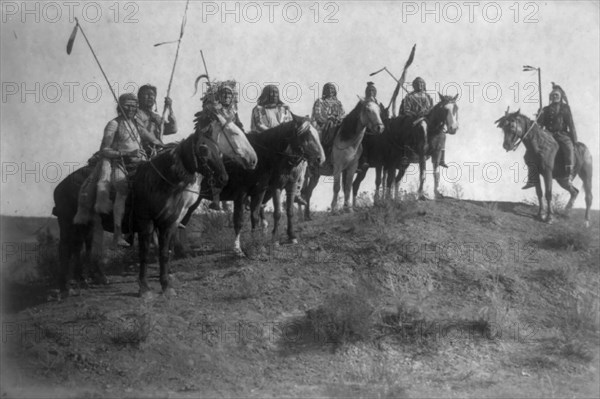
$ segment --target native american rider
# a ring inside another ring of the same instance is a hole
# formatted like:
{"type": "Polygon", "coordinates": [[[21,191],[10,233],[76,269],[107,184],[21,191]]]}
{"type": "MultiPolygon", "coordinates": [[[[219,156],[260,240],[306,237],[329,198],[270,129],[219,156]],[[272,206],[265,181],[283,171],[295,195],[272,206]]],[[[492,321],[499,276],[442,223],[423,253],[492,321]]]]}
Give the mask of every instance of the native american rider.
{"type": "Polygon", "coordinates": [[[313,106],[312,115],[312,119],[316,125],[320,135],[321,142],[327,155],[329,154],[337,128],[345,116],[345,112],[341,102],[337,97],[337,91],[335,86],[331,81],[324,85],[322,92],[322,97],[316,100],[313,106]]]}
{"type": "MultiPolygon", "coordinates": [[[[412,83],[413,89],[414,91],[406,95],[401,104],[399,112],[400,116],[407,116],[414,126],[420,126],[427,135],[427,122],[425,118],[434,105],[433,100],[426,91],[426,82],[420,77],[416,77],[412,83]]],[[[440,166],[447,167],[445,160],[445,135],[444,133],[440,162],[440,166]]]]}
{"type": "MultiPolygon", "coordinates": [[[[251,130],[259,133],[277,126],[283,123],[291,121],[293,118],[288,106],[281,101],[277,85],[266,85],[257,101],[257,105],[253,108],[251,118],[251,130]]],[[[307,161],[302,161],[292,170],[291,177],[296,179],[297,185],[296,195],[294,201],[306,206],[306,202],[300,195],[300,190],[303,184],[307,165],[307,161]]]]}
{"type": "Polygon", "coordinates": [[[122,228],[121,224],[125,211],[125,204],[129,189],[128,174],[134,171],[138,164],[146,159],[141,143],[142,139],[159,147],[163,144],[155,137],[142,128],[138,128],[135,118],[138,108],[138,100],[136,95],[132,93],[127,93],[119,96],[118,116],[106,125],[100,149],[98,155],[100,159],[97,163],[93,173],[82,185],[79,200],[78,212],[74,219],[75,224],[84,224],[89,222],[92,208],[99,213],[110,213],[111,208],[110,197],[111,187],[116,191],[116,198],[113,206],[114,228],[113,245],[130,246],[122,237],[122,228]]]}
{"type": "MultiPolygon", "coordinates": [[[[213,101],[218,101],[226,118],[232,121],[244,132],[244,127],[239,118],[237,105],[238,99],[235,80],[228,80],[228,81],[212,83],[203,99],[204,106],[213,101]]],[[[220,201],[220,195],[221,189],[213,188],[213,198],[212,202],[209,206],[210,209],[217,210],[221,210],[220,201]]],[[[226,211],[228,209],[227,202],[224,202],[226,211]]]]}
{"type": "MultiPolygon", "coordinates": [[[[137,95],[139,103],[139,108],[135,118],[138,126],[143,128],[157,139],[162,140],[160,130],[162,119],[160,115],[154,112],[156,108],[157,87],[147,84],[140,87],[137,95]]],[[[177,122],[172,107],[172,101],[170,97],[165,97],[165,106],[168,110],[168,116],[164,124],[163,135],[171,135],[177,133],[177,122]]],[[[147,155],[150,156],[155,153],[155,149],[151,142],[142,139],[143,148],[147,155]]]]}
{"type": "MultiPolygon", "coordinates": [[[[537,119],[539,124],[552,134],[554,138],[557,142],[562,153],[565,166],[565,173],[568,175],[570,183],[572,181],[575,161],[574,144],[577,143],[577,135],[567,97],[565,93],[561,87],[553,83],[553,88],[549,95],[550,105],[543,108],[537,119]]],[[[523,189],[527,189],[535,187],[535,183],[539,177],[535,168],[530,166],[534,163],[533,154],[526,153],[524,158],[528,168],[528,180],[523,189]]]]}

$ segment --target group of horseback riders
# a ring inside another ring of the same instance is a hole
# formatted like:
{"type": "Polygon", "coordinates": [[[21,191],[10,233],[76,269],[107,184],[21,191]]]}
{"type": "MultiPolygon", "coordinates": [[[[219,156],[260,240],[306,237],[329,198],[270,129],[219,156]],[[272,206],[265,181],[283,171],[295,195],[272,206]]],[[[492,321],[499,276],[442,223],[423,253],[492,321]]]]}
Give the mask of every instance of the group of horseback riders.
{"type": "MultiPolygon", "coordinates": [[[[165,119],[155,112],[157,92],[155,85],[142,85],[137,94],[127,93],[120,96],[117,110],[118,116],[106,124],[99,152],[92,158],[97,164],[94,172],[86,181],[81,189],[78,212],[73,222],[85,225],[89,220],[93,208],[99,213],[110,213],[112,206],[114,226],[113,245],[118,246],[130,246],[121,235],[121,221],[125,212],[125,203],[129,190],[128,175],[134,171],[139,163],[145,161],[163,147],[162,136],[177,133],[177,124],[170,97],[165,98],[165,107],[169,112],[165,119]],[[109,198],[111,185],[117,194],[113,205],[109,198]]],[[[565,161],[566,171],[572,179],[574,152],[574,144],[577,139],[572,117],[565,93],[559,86],[554,85],[550,97],[551,104],[541,110],[537,119],[539,124],[551,132],[560,146],[565,161]]],[[[321,98],[317,99],[313,106],[311,118],[318,130],[326,155],[330,152],[337,129],[345,115],[344,107],[338,98],[335,83],[329,82],[324,85],[321,98]]],[[[251,113],[251,134],[258,134],[293,119],[290,107],[280,99],[279,90],[276,85],[266,85],[251,113]]],[[[401,103],[399,114],[409,119],[413,126],[419,125],[427,133],[427,121],[425,117],[435,104],[426,90],[426,82],[418,76],[412,83],[413,91],[407,94],[401,103]]],[[[211,103],[218,103],[226,117],[244,130],[238,115],[236,81],[210,83],[209,89],[202,99],[204,108],[211,103]]],[[[293,169],[292,176],[298,186],[295,202],[306,205],[305,201],[300,195],[308,162],[302,161],[293,169]]],[[[377,99],[377,90],[373,82],[368,82],[365,91],[365,100],[374,102],[379,105],[382,115],[387,115],[384,106],[377,99]]],[[[534,187],[537,176],[536,169],[529,167],[528,182],[522,189],[534,187]]],[[[211,208],[219,210],[219,192],[214,190],[211,208]]],[[[363,155],[359,162],[359,171],[366,171],[370,166],[363,155]]],[[[440,166],[446,167],[444,150],[442,149],[440,166]]],[[[530,165],[533,154],[525,153],[525,161],[530,165]]]]}

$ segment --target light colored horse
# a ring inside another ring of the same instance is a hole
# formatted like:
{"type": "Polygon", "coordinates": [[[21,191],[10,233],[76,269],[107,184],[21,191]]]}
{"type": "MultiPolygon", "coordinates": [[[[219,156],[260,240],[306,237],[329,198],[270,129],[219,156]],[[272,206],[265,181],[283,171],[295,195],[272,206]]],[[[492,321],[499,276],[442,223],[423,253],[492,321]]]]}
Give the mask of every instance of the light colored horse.
{"type": "Polygon", "coordinates": [[[340,189],[340,179],[342,179],[344,194],[344,209],[351,211],[352,208],[350,204],[352,184],[358,165],[359,160],[363,150],[361,144],[367,128],[375,134],[379,134],[383,133],[384,127],[380,114],[381,110],[378,104],[374,101],[361,99],[356,106],[343,120],[333,142],[332,155],[333,172],[332,175],[334,180],[333,195],[331,206],[331,212],[336,212],[338,204],[338,197],[340,189]]]}

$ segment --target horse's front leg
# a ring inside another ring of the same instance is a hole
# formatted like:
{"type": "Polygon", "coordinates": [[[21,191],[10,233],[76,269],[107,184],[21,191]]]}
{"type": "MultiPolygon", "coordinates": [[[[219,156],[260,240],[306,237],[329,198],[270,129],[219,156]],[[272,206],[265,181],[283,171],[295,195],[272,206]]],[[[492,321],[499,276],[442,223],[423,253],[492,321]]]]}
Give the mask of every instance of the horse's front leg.
{"type": "Polygon", "coordinates": [[[295,188],[296,187],[295,182],[288,183],[286,191],[286,207],[287,225],[287,229],[288,239],[290,243],[294,244],[298,243],[294,230],[294,198],[296,197],[295,188]]]}
{"type": "Polygon", "coordinates": [[[244,257],[245,255],[241,249],[240,238],[241,232],[243,225],[243,218],[244,204],[246,195],[241,194],[236,197],[234,201],[233,220],[235,236],[233,251],[238,256],[244,257]]]}
{"type": "Polygon", "coordinates": [[[426,197],[424,193],[424,186],[426,175],[426,163],[425,156],[421,154],[419,161],[419,181],[418,198],[421,200],[426,200],[426,197]]]}
{"type": "Polygon", "coordinates": [[[175,290],[170,286],[169,275],[169,268],[170,246],[172,238],[177,228],[177,223],[173,222],[172,224],[166,227],[159,228],[158,238],[159,244],[159,264],[160,270],[159,277],[163,293],[168,297],[175,296],[175,290]]]}
{"type": "Polygon", "coordinates": [[[315,169],[307,168],[306,182],[305,186],[302,190],[302,197],[306,200],[307,204],[304,211],[304,216],[305,220],[310,220],[312,219],[310,211],[310,203],[313,191],[316,186],[317,186],[320,175],[318,171],[318,165],[315,169]]]}
{"type": "Polygon", "coordinates": [[[553,212],[551,203],[552,199],[552,182],[553,178],[552,175],[552,171],[547,171],[544,173],[545,195],[547,205],[546,216],[545,221],[550,225],[553,221],[553,212]]]}
{"type": "Polygon", "coordinates": [[[337,172],[336,174],[334,171],[333,178],[334,182],[333,187],[333,196],[331,204],[331,212],[334,213],[337,211],[338,199],[340,188],[340,184],[341,172],[337,172]]]}
{"type": "Polygon", "coordinates": [[[374,195],[374,199],[375,201],[379,200],[380,196],[380,191],[382,180],[382,171],[383,167],[381,166],[377,166],[376,169],[376,180],[375,178],[376,189],[374,195]]]}
{"type": "Polygon", "coordinates": [[[138,235],[139,257],[139,274],[138,281],[140,298],[149,295],[151,291],[147,279],[147,261],[151,237],[153,232],[152,225],[150,221],[138,222],[138,235]]]}
{"type": "Polygon", "coordinates": [[[440,153],[436,153],[435,155],[432,155],[432,165],[434,173],[433,172],[434,182],[434,198],[437,199],[441,199],[444,197],[443,196],[439,190],[439,184],[440,176],[439,163],[440,153]]]}
{"type": "Polygon", "coordinates": [[[392,197],[392,188],[394,184],[395,174],[395,168],[393,167],[386,167],[385,171],[386,177],[386,182],[384,190],[385,190],[385,194],[384,198],[389,199],[393,198],[392,197]]]}
{"type": "Polygon", "coordinates": [[[272,242],[274,246],[279,246],[279,223],[281,216],[281,189],[276,187],[273,191],[272,201],[274,209],[273,210],[273,223],[272,238],[272,242]]]}
{"type": "MultiPolygon", "coordinates": [[[[365,170],[361,170],[356,176],[353,183],[352,184],[352,203],[353,207],[356,207],[356,200],[360,186],[361,183],[364,179],[366,175],[367,171],[365,170]]],[[[376,182],[376,188],[375,195],[377,198],[377,194],[379,183],[376,182]]],[[[380,176],[378,176],[379,178],[380,180],[380,176]]]]}
{"type": "Polygon", "coordinates": [[[358,164],[353,164],[343,172],[343,178],[344,200],[344,210],[351,212],[353,211],[353,207],[350,204],[351,195],[353,179],[357,169],[358,164]]]}
{"type": "Polygon", "coordinates": [[[261,218],[260,217],[261,208],[266,190],[265,188],[259,192],[252,195],[250,205],[251,213],[250,217],[251,221],[251,227],[253,232],[258,226],[261,218]]]}

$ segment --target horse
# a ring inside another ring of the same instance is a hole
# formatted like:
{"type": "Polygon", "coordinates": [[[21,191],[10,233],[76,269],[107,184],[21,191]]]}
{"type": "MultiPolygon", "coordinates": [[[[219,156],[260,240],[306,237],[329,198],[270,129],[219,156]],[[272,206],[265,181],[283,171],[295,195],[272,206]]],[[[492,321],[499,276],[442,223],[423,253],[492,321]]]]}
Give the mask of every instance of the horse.
{"type": "Polygon", "coordinates": [[[155,228],[158,232],[159,261],[160,271],[159,278],[163,293],[170,295],[176,294],[169,284],[169,248],[172,238],[184,216],[200,196],[200,185],[203,180],[209,181],[209,189],[215,186],[222,187],[227,183],[228,177],[218,146],[211,139],[198,134],[192,134],[169,151],[164,151],[138,167],[132,188],[134,229],[138,232],[139,242],[139,277],[140,297],[150,292],[146,276],[148,251],[151,237],[155,228]]]}
{"type": "MultiPolygon", "coordinates": [[[[79,192],[82,185],[93,170],[92,165],[86,165],[70,174],[58,184],[53,193],[55,205],[52,214],[57,216],[60,232],[58,257],[59,257],[58,285],[62,294],[69,295],[68,282],[74,277],[83,282],[83,263],[90,264],[90,272],[96,283],[107,284],[108,281],[100,267],[100,260],[102,253],[102,247],[92,245],[93,229],[94,224],[80,225],[74,224],[73,220],[77,211],[79,192]],[[81,253],[85,244],[86,254],[82,260],[81,253]]],[[[234,124],[224,117],[221,109],[215,107],[210,109],[205,116],[206,122],[199,134],[212,137],[217,143],[221,152],[242,167],[255,168],[257,161],[257,157],[245,134],[234,124]]],[[[112,216],[108,217],[101,216],[102,226],[105,231],[112,232],[113,228],[112,216]]],[[[124,234],[130,233],[129,212],[127,211],[122,225],[124,234]]]]}
{"type": "MultiPolygon", "coordinates": [[[[552,196],[552,180],[555,179],[559,185],[569,192],[570,198],[565,208],[567,216],[571,209],[580,191],[573,186],[565,169],[563,155],[558,151],[559,145],[550,133],[544,129],[536,122],[521,114],[519,110],[513,113],[509,113],[508,108],[504,116],[495,121],[497,127],[502,129],[504,134],[503,147],[507,152],[516,150],[522,141],[527,151],[536,156],[531,158],[536,160],[527,167],[533,168],[543,177],[545,189],[545,197],[547,205],[546,218],[543,217],[543,207],[541,181],[536,178],[535,185],[539,205],[537,218],[548,223],[553,221],[551,204],[552,196]]],[[[575,160],[574,175],[579,176],[582,180],[585,193],[586,210],[585,215],[585,226],[589,228],[589,213],[593,199],[592,190],[593,159],[586,145],[578,141],[574,146],[575,160]]]]}
{"type": "MultiPolygon", "coordinates": [[[[317,132],[308,119],[292,115],[292,120],[260,133],[252,132],[246,136],[259,157],[256,169],[252,170],[245,170],[235,165],[225,164],[229,175],[229,181],[220,194],[221,201],[234,201],[234,210],[233,214],[235,237],[233,250],[237,256],[244,256],[240,242],[240,234],[243,224],[244,202],[250,196],[251,224],[253,230],[258,226],[260,215],[260,206],[263,202],[266,193],[269,189],[273,195],[274,211],[274,224],[272,240],[277,243],[278,223],[281,215],[280,198],[281,189],[285,187],[285,182],[289,180],[286,176],[294,166],[304,159],[321,163],[325,156],[319,141],[317,132]]],[[[288,196],[287,214],[288,218],[288,234],[291,241],[295,240],[292,223],[293,217],[293,209],[288,196]]],[[[193,211],[200,205],[200,199],[189,211],[181,224],[187,224],[193,211]]],[[[201,198],[208,199],[213,198],[203,188],[201,198]]]]}
{"type": "MultiPolygon", "coordinates": [[[[446,134],[456,134],[458,127],[458,107],[456,103],[457,96],[445,96],[438,92],[440,100],[428,113],[424,118],[427,123],[427,131],[423,130],[421,126],[415,124],[414,119],[404,116],[389,119],[385,121],[386,127],[383,135],[377,136],[366,136],[363,143],[368,164],[376,169],[376,195],[378,195],[382,179],[381,175],[383,169],[386,191],[386,196],[390,196],[393,183],[397,195],[399,183],[410,163],[418,163],[420,171],[420,181],[418,195],[420,199],[425,199],[423,188],[425,180],[426,162],[427,158],[431,157],[434,171],[434,193],[436,200],[442,197],[439,191],[439,164],[443,147],[445,143],[446,134]]],[[[360,185],[366,174],[367,170],[362,170],[357,175],[353,184],[353,199],[355,202],[360,185]]]]}
{"type": "Polygon", "coordinates": [[[381,134],[385,128],[380,115],[380,109],[377,103],[368,99],[364,100],[361,99],[350,113],[344,117],[334,136],[330,159],[332,164],[325,168],[312,165],[307,169],[305,184],[302,193],[307,202],[304,213],[306,219],[310,221],[310,199],[321,175],[333,176],[334,180],[333,195],[330,212],[335,213],[338,205],[338,197],[340,189],[340,178],[343,177],[344,203],[344,209],[352,211],[349,203],[352,180],[358,166],[358,162],[363,151],[361,143],[367,128],[376,134],[381,134]]]}

